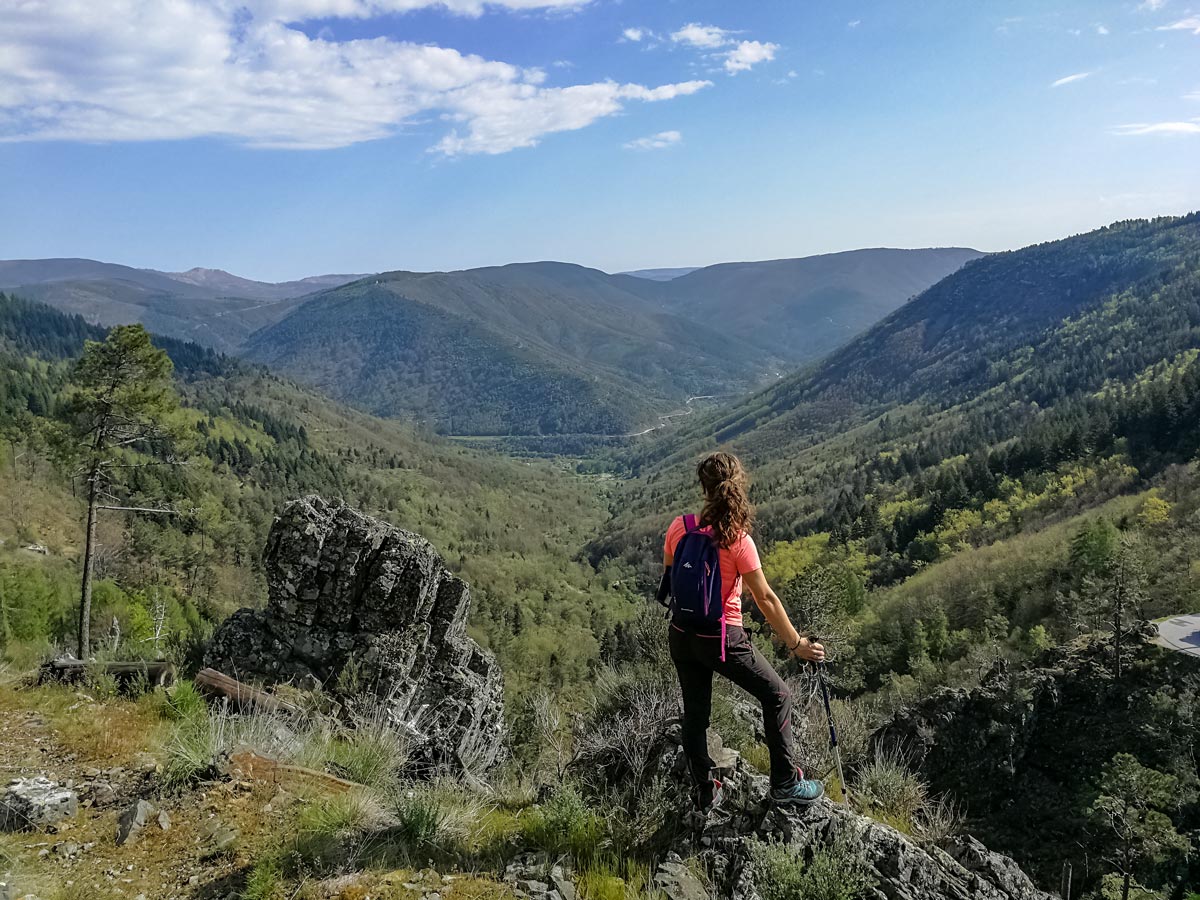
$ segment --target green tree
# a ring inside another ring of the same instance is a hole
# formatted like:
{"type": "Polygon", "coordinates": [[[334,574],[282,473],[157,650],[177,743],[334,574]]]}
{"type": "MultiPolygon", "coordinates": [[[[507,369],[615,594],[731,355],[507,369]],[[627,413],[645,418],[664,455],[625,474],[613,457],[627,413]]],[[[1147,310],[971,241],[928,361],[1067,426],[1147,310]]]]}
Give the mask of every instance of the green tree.
{"type": "Polygon", "coordinates": [[[140,324],[114,327],[103,342],[87,341],[72,378],[75,389],[70,406],[72,450],[80,462],[77,472],[86,483],[87,515],[81,582],[78,633],[78,657],[85,660],[90,655],[90,626],[96,535],[96,518],[105,498],[114,498],[111,492],[120,471],[139,466],[175,462],[168,454],[176,435],[169,422],[179,403],[172,380],[173,366],[167,354],[153,345],[149,335],[140,324]],[[159,456],[161,461],[138,461],[131,450],[159,456]]]}
{"type": "Polygon", "coordinates": [[[1081,581],[1088,577],[1100,577],[1107,574],[1118,549],[1120,533],[1112,522],[1106,518],[1100,517],[1087,523],[1076,533],[1071,542],[1070,553],[1070,562],[1077,576],[1081,581]]]}
{"type": "Polygon", "coordinates": [[[1168,859],[1189,849],[1188,839],[1178,832],[1166,811],[1178,806],[1181,802],[1179,781],[1172,776],[1143,766],[1130,754],[1118,753],[1105,769],[1099,795],[1088,810],[1089,819],[1102,829],[1111,851],[1110,858],[1122,879],[1121,900],[1128,900],[1133,877],[1139,869],[1168,859]]]}
{"type": "Polygon", "coordinates": [[[783,602],[800,630],[834,646],[844,646],[849,633],[850,616],[848,607],[852,607],[859,599],[855,588],[861,584],[848,573],[829,565],[813,564],[785,584],[782,593],[783,602]]]}

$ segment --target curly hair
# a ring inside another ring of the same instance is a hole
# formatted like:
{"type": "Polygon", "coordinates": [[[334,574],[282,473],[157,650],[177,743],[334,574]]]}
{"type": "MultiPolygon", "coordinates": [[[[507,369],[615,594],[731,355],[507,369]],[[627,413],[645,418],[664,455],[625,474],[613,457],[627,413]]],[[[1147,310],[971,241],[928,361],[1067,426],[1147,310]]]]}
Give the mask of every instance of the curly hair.
{"type": "Polygon", "coordinates": [[[705,500],[700,519],[701,525],[711,526],[718,544],[723,547],[730,547],[744,534],[749,534],[753,528],[754,510],[748,496],[748,475],[743,465],[736,455],[724,452],[716,452],[703,459],[698,465],[697,474],[705,496],[705,500]]]}

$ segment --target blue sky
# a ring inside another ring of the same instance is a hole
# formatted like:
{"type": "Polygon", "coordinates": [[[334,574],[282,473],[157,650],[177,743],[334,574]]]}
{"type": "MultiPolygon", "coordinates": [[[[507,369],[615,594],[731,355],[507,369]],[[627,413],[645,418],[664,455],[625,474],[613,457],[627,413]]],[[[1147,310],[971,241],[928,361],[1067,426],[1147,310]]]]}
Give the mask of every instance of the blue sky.
{"type": "Polygon", "coordinates": [[[0,257],[83,256],[168,270],[208,265],[271,281],[325,272],[456,268],[534,259],[560,259],[613,270],[803,255],[866,246],[967,245],[993,251],[1050,239],[1129,217],[1180,213],[1200,208],[1200,8],[1182,0],[1010,0],[655,2],[624,0],[110,0],[0,1],[0,257]]]}

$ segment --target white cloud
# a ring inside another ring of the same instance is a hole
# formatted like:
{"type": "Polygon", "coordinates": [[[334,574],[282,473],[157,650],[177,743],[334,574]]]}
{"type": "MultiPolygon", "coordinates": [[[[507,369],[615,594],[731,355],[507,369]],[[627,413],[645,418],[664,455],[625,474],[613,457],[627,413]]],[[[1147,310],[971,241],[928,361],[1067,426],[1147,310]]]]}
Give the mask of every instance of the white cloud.
{"type": "Polygon", "coordinates": [[[852,29],[859,27],[862,23],[862,19],[855,19],[848,22],[848,27],[852,29]]]}
{"type": "Polygon", "coordinates": [[[623,85],[613,82],[557,88],[515,91],[504,85],[474,88],[460,100],[456,112],[446,115],[449,120],[463,123],[464,134],[456,129],[442,139],[433,150],[450,156],[477,153],[496,154],[519,148],[535,146],[544,134],[581,129],[599,119],[619,112],[625,100],[655,102],[691,94],[712,84],[707,81],[693,81],[652,88],[634,84],[623,85]]]}
{"type": "Polygon", "coordinates": [[[330,148],[386,137],[432,113],[453,124],[434,149],[447,154],[494,153],[535,145],[545,134],[582,128],[634,101],[656,102],[696,92],[710,83],[697,80],[653,87],[609,81],[560,87],[546,86],[546,73],[441,47],[382,38],[336,41],[310,36],[288,24],[318,16],[359,16],[431,6],[470,16],[489,6],[518,10],[580,7],[580,0],[441,0],[148,0],[59,0],[6,5],[0,24],[0,140],[136,141],[220,137],[259,147],[330,148]]]}
{"type": "Polygon", "coordinates": [[[1168,31],[1177,30],[1190,31],[1194,34],[1200,36],[1200,16],[1195,16],[1183,19],[1169,25],[1161,26],[1156,30],[1163,31],[1168,31]]]}
{"type": "Polygon", "coordinates": [[[1141,11],[1147,11],[1152,12],[1157,11],[1166,5],[1166,0],[1144,0],[1137,8],[1141,11]]]}
{"type": "Polygon", "coordinates": [[[1095,29],[1096,33],[1101,36],[1106,36],[1110,34],[1110,30],[1106,25],[1102,24],[1096,24],[1095,29]]]}
{"type": "Polygon", "coordinates": [[[1200,134],[1200,118],[1189,121],[1169,121],[1154,123],[1141,123],[1124,125],[1116,127],[1112,132],[1124,136],[1200,134]]]}
{"type": "Polygon", "coordinates": [[[290,23],[326,18],[367,18],[390,13],[403,13],[426,8],[439,8],[454,14],[469,16],[479,16],[489,7],[514,11],[543,10],[572,10],[586,5],[592,0],[244,0],[240,4],[229,0],[217,0],[213,5],[235,8],[240,5],[255,17],[290,23]]]}
{"type": "Polygon", "coordinates": [[[747,70],[761,62],[773,60],[778,48],[777,44],[767,42],[751,41],[743,41],[725,55],[724,66],[731,74],[747,70]]]}
{"type": "Polygon", "coordinates": [[[715,52],[708,54],[711,59],[720,60],[727,73],[734,74],[747,70],[761,62],[773,60],[779,45],[774,43],[747,40],[737,41],[731,36],[737,33],[716,26],[690,23],[670,35],[672,41],[715,52]]]}
{"type": "Polygon", "coordinates": [[[647,36],[648,32],[642,28],[632,27],[623,29],[622,35],[623,39],[632,42],[640,42],[647,36]]]}
{"type": "Polygon", "coordinates": [[[1093,73],[1089,72],[1082,72],[1069,75],[1052,82],[1051,87],[1055,88],[1081,81],[1089,77],[1093,73]]]}
{"type": "Polygon", "coordinates": [[[688,44],[692,46],[709,49],[724,46],[731,42],[729,31],[715,26],[690,23],[670,35],[674,42],[688,44]]]}
{"type": "Polygon", "coordinates": [[[649,150],[664,149],[679,144],[682,140],[682,134],[678,131],[664,131],[654,135],[633,140],[623,145],[625,149],[648,151],[649,150]]]}

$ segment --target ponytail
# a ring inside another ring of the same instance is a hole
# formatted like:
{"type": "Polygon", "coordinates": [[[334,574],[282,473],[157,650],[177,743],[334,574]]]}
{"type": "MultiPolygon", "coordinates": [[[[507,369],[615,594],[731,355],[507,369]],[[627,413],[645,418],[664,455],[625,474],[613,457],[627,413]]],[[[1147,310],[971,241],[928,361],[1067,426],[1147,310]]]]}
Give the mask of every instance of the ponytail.
{"type": "Polygon", "coordinates": [[[745,533],[749,533],[753,527],[754,509],[748,497],[748,478],[745,468],[736,456],[721,451],[710,455],[699,463],[697,473],[706,498],[701,514],[701,525],[711,526],[718,545],[729,548],[745,533]]]}

